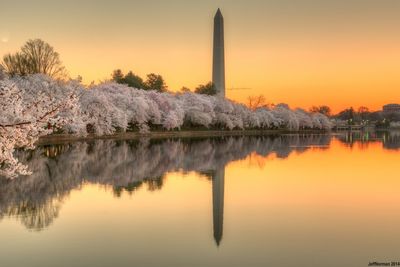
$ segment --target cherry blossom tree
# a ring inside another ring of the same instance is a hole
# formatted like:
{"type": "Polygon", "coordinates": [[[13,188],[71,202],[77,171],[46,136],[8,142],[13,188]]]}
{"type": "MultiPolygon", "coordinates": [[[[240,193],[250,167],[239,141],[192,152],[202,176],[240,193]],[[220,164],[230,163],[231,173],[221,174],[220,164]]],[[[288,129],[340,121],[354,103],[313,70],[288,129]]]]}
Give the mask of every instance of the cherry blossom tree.
{"type": "Polygon", "coordinates": [[[21,164],[14,156],[15,149],[22,148],[31,149],[40,136],[48,135],[58,128],[71,122],[76,114],[79,107],[78,102],[78,97],[72,85],[57,85],[57,82],[43,75],[32,75],[29,80],[21,79],[15,79],[11,80],[6,77],[0,81],[0,176],[14,177],[19,174],[26,175],[30,173],[25,165],[21,164]],[[60,86],[65,90],[61,93],[57,90],[60,86]]]}
{"type": "Polygon", "coordinates": [[[332,127],[329,119],[325,116],[318,113],[309,113],[300,109],[293,110],[284,104],[275,105],[272,109],[265,106],[252,110],[242,104],[212,96],[188,92],[173,94],[133,89],[121,84],[111,83],[105,83],[93,87],[89,90],[84,90],[80,102],[83,114],[82,121],[90,124],[97,135],[112,134],[118,130],[125,131],[132,125],[143,132],[149,131],[153,125],[166,130],[180,129],[184,126],[189,127],[202,126],[200,127],[232,130],[237,129],[287,129],[291,130],[310,129],[321,129],[328,130],[332,127]]]}

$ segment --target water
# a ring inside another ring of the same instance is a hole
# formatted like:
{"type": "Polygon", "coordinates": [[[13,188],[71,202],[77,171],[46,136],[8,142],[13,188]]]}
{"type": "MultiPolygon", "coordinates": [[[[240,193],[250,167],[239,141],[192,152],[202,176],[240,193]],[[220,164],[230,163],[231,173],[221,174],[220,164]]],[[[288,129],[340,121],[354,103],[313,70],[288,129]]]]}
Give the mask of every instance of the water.
{"type": "Polygon", "coordinates": [[[122,141],[94,141],[42,147],[30,153],[21,152],[20,156],[35,174],[29,177],[21,177],[11,181],[0,178],[0,266],[10,267],[17,266],[232,266],[368,266],[369,262],[400,261],[400,249],[398,245],[400,238],[400,180],[399,175],[400,137],[398,133],[335,135],[301,135],[231,138],[122,141]]]}

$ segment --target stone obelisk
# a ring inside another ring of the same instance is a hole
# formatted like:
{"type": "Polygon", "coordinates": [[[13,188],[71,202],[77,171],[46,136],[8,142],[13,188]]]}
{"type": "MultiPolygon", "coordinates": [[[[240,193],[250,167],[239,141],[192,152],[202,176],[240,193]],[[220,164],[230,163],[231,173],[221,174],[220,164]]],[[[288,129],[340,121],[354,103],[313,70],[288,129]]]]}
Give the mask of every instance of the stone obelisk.
{"type": "Polygon", "coordinates": [[[214,21],[213,47],[213,62],[212,81],[215,87],[217,92],[217,96],[221,97],[225,97],[225,68],[224,45],[224,26],[223,17],[219,8],[215,14],[214,21]]]}

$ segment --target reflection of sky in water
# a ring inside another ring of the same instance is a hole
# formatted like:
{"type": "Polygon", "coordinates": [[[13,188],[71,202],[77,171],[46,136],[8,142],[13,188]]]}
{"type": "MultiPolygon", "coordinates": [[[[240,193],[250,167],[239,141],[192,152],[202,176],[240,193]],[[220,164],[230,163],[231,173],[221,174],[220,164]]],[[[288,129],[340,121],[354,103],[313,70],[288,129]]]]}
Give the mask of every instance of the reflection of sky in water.
{"type": "Polygon", "coordinates": [[[154,141],[101,141],[42,147],[34,152],[21,155],[35,173],[30,177],[23,177],[10,181],[0,180],[0,233],[2,237],[0,244],[0,257],[7,266],[22,266],[25,259],[33,258],[33,266],[54,266],[55,262],[71,266],[70,260],[77,260],[85,266],[101,266],[109,264],[148,266],[262,266],[268,264],[275,266],[311,266],[321,262],[326,266],[342,264],[364,267],[370,261],[382,258],[390,261],[399,252],[394,245],[400,234],[397,228],[400,218],[396,215],[399,205],[397,173],[399,135],[382,133],[365,136],[358,134],[331,137],[324,135],[293,135],[282,137],[257,137],[154,141]]]}

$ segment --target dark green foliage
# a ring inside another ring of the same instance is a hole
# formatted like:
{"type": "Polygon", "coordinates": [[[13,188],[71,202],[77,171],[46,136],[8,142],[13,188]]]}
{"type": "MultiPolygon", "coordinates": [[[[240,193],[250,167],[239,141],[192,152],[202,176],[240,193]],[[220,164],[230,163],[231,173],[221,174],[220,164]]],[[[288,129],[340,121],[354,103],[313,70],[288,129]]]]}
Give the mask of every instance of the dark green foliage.
{"type": "Polygon", "coordinates": [[[165,92],[168,88],[162,76],[157,74],[152,73],[147,75],[147,80],[145,81],[139,76],[130,71],[125,75],[124,74],[120,69],[118,69],[113,71],[112,76],[112,80],[116,82],[121,84],[125,84],[130,87],[138,89],[151,90],[155,90],[159,92],[165,92]]]}
{"type": "Polygon", "coordinates": [[[215,87],[212,82],[210,82],[205,85],[200,85],[195,89],[195,93],[201,94],[212,95],[216,95],[217,92],[215,87]]]}
{"type": "Polygon", "coordinates": [[[149,90],[155,90],[160,92],[164,92],[167,91],[167,87],[168,88],[162,76],[157,74],[151,73],[147,75],[147,79],[145,83],[145,88],[149,90]]]}
{"type": "Polygon", "coordinates": [[[113,71],[112,78],[115,82],[122,84],[125,84],[130,87],[140,89],[145,89],[145,86],[141,77],[135,74],[131,71],[130,71],[125,75],[124,76],[123,72],[119,69],[113,71]]]}
{"type": "Polygon", "coordinates": [[[131,71],[130,71],[125,75],[124,79],[125,83],[129,86],[135,88],[140,88],[138,89],[144,88],[144,84],[142,78],[137,75],[136,75],[131,71]]]}

